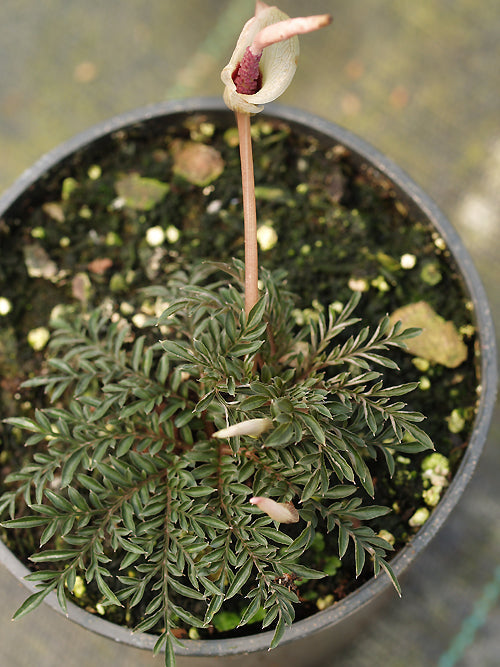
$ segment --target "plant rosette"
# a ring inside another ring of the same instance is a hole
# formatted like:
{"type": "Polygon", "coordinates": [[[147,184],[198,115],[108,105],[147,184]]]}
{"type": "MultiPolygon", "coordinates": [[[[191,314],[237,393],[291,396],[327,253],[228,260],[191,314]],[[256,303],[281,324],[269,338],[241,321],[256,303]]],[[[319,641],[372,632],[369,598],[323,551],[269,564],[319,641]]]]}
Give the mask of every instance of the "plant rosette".
{"type": "Polygon", "coordinates": [[[196,99],[147,107],[94,127],[41,159],[0,199],[0,231],[3,251],[0,269],[2,461],[3,562],[34,591],[20,613],[45,600],[83,625],[109,637],[141,647],[162,646],[188,656],[227,655],[258,650],[350,623],[392,585],[441,527],[468,482],[485,441],[496,389],[494,335],[488,304],[471,260],[447,220],[408,177],[363,141],[329,122],[283,107],[270,107],[253,124],[262,296],[246,319],[242,315],[241,264],[243,253],[238,142],[233,115],[215,100],[196,99]],[[415,387],[403,399],[380,386],[387,387],[415,387]],[[177,481],[171,488],[164,481],[175,457],[177,481]],[[419,336],[398,339],[406,328],[423,330],[419,336]],[[164,603],[166,579],[172,593],[168,614],[164,603]],[[278,343],[265,337],[271,319],[278,343]],[[220,362],[223,345],[232,349],[229,361],[220,362]],[[327,478],[317,460],[329,455],[327,478]],[[101,527],[88,536],[95,516],[101,516],[101,527]],[[212,563],[227,560],[224,578],[212,563]],[[300,389],[284,391],[294,377],[300,389]],[[416,413],[428,417],[418,427],[416,413]]]}

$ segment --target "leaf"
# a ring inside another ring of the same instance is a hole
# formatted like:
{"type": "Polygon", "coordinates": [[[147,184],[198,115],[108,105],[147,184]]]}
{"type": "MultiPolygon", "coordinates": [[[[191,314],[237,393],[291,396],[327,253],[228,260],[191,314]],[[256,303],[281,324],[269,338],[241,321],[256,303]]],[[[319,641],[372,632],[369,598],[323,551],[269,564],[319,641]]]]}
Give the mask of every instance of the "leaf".
{"type": "Polygon", "coordinates": [[[293,557],[302,553],[311,543],[314,537],[314,532],[312,526],[308,525],[301,533],[283,552],[283,556],[287,558],[293,557]]]}
{"type": "Polygon", "coordinates": [[[271,540],[279,544],[287,545],[287,546],[291,545],[293,541],[291,537],[280,531],[268,526],[262,526],[258,528],[258,532],[262,535],[267,539],[271,540]]]}
{"type": "Polygon", "coordinates": [[[267,299],[266,295],[262,295],[252,308],[248,316],[246,324],[245,331],[250,330],[257,326],[261,324],[266,307],[267,303],[267,299]]]}
{"type": "Polygon", "coordinates": [[[131,434],[126,436],[120,441],[116,450],[116,455],[118,459],[128,452],[134,443],[136,438],[135,434],[131,434]]]}
{"type": "Polygon", "coordinates": [[[45,489],[44,493],[47,498],[54,506],[54,507],[62,512],[67,512],[71,513],[74,511],[72,506],[70,502],[65,498],[59,494],[56,493],[50,489],[45,489]]]}
{"type": "Polygon", "coordinates": [[[243,412],[251,412],[251,411],[259,408],[268,403],[268,398],[264,396],[256,395],[252,396],[249,396],[243,399],[240,403],[238,407],[243,412]]]}
{"type": "Polygon", "coordinates": [[[62,550],[48,550],[37,553],[30,556],[29,559],[33,562],[39,563],[40,562],[56,562],[78,557],[80,553],[79,551],[64,549],[66,550],[60,549],[62,550]]]}
{"type": "Polygon", "coordinates": [[[121,607],[123,605],[110,588],[99,573],[97,571],[96,578],[96,582],[99,589],[103,596],[111,603],[121,607]]]}
{"type": "Polygon", "coordinates": [[[226,531],[228,530],[228,525],[223,521],[214,516],[204,515],[197,515],[196,520],[200,523],[208,526],[213,528],[217,530],[226,531]]]}
{"type": "Polygon", "coordinates": [[[230,585],[225,594],[225,599],[227,600],[237,594],[248,580],[252,571],[253,567],[253,562],[250,558],[246,563],[246,564],[242,566],[234,577],[230,585]]]}
{"type": "Polygon", "coordinates": [[[17,620],[21,618],[28,613],[38,607],[45,598],[51,591],[55,587],[51,587],[35,593],[29,596],[22,604],[18,609],[13,616],[12,620],[17,620]]]}
{"type": "Polygon", "coordinates": [[[258,351],[264,342],[263,340],[258,340],[254,341],[242,341],[236,344],[231,348],[229,352],[231,356],[236,357],[241,357],[253,354],[258,351]]]}
{"type": "Polygon", "coordinates": [[[175,667],[176,663],[176,660],[174,648],[174,642],[171,633],[169,632],[166,638],[165,645],[165,667],[175,667]]]}
{"type": "Polygon", "coordinates": [[[193,487],[185,488],[181,491],[187,495],[194,498],[203,497],[211,494],[215,492],[215,488],[204,486],[197,486],[193,487]]]}
{"type": "Polygon", "coordinates": [[[32,528],[42,526],[46,524],[50,520],[46,517],[32,516],[25,516],[27,517],[22,517],[5,521],[0,524],[4,527],[17,529],[22,528],[32,528]]]}
{"type": "Polygon", "coordinates": [[[134,627],[133,632],[136,633],[142,632],[146,632],[152,628],[158,623],[163,621],[163,610],[161,609],[153,615],[146,618],[134,627]]]}
{"type": "Polygon", "coordinates": [[[348,546],[349,540],[349,534],[344,525],[339,524],[338,529],[339,530],[338,541],[339,557],[342,558],[345,554],[348,546]]]}
{"type": "Polygon", "coordinates": [[[271,643],[269,647],[269,650],[276,648],[283,637],[285,630],[285,625],[284,620],[282,615],[280,615],[275,630],[271,643]]]}
{"type": "Polygon", "coordinates": [[[208,625],[212,620],[214,615],[220,610],[225,599],[223,595],[219,594],[214,596],[210,602],[206,612],[204,621],[204,625],[208,625]]]}
{"type": "Polygon", "coordinates": [[[84,448],[80,448],[72,453],[64,465],[62,470],[61,477],[61,484],[62,488],[63,488],[69,485],[73,479],[75,472],[86,453],[84,448]]]}
{"type": "Polygon", "coordinates": [[[41,547],[45,545],[55,534],[59,528],[59,522],[55,521],[49,523],[43,532],[40,537],[39,546],[41,547]]]}
{"type": "Polygon", "coordinates": [[[137,372],[139,369],[142,357],[143,350],[145,341],[145,336],[141,336],[136,339],[132,350],[131,363],[133,370],[137,372]]]}
{"type": "Polygon", "coordinates": [[[88,421],[92,423],[98,421],[108,412],[110,407],[118,400],[117,396],[113,395],[100,403],[99,407],[95,408],[88,421]]]}
{"type": "Polygon", "coordinates": [[[193,589],[189,587],[182,584],[175,579],[171,577],[169,579],[169,584],[176,592],[185,597],[197,600],[205,600],[205,595],[199,591],[193,589]]]}
{"type": "Polygon", "coordinates": [[[377,562],[379,563],[389,576],[400,598],[401,596],[401,588],[399,583],[394,572],[389,564],[383,559],[379,559],[377,562]]]}
{"type": "Polygon", "coordinates": [[[52,358],[48,360],[48,364],[52,367],[56,369],[65,375],[69,375],[71,377],[75,376],[76,374],[75,370],[65,361],[61,359],[57,358],[52,358]]]}
{"type": "Polygon", "coordinates": [[[405,423],[404,426],[405,430],[418,442],[426,449],[434,449],[434,445],[430,437],[420,428],[413,424],[405,423]]]}
{"type": "Polygon", "coordinates": [[[336,485],[324,493],[324,498],[333,499],[338,499],[345,498],[350,496],[356,492],[356,488],[353,484],[352,486],[346,485],[336,485]]]}
{"type": "Polygon", "coordinates": [[[77,479],[80,484],[90,491],[94,491],[95,493],[100,494],[105,491],[105,487],[98,481],[94,478],[90,476],[82,474],[78,474],[77,479]]]}
{"type": "Polygon", "coordinates": [[[434,447],[429,447],[429,444],[426,442],[421,442],[415,441],[413,442],[406,442],[396,443],[390,446],[396,451],[404,453],[413,454],[428,450],[429,448],[434,449],[434,447]]]}
{"type": "Polygon", "coordinates": [[[204,587],[207,592],[213,595],[217,596],[221,596],[221,592],[220,588],[209,579],[199,574],[198,578],[200,582],[204,587]]]}
{"type": "Polygon", "coordinates": [[[279,448],[284,446],[290,442],[294,436],[295,431],[291,422],[286,422],[288,423],[281,424],[276,428],[272,432],[265,441],[264,446],[269,447],[279,448]]]}
{"type": "Polygon", "coordinates": [[[215,391],[212,390],[202,397],[196,405],[194,409],[194,413],[200,414],[208,408],[215,398],[215,391]]]}
{"type": "Polygon", "coordinates": [[[308,567],[298,563],[287,563],[286,566],[291,572],[302,578],[313,579],[320,579],[326,577],[325,573],[308,567]]]}
{"type": "Polygon", "coordinates": [[[19,428],[35,432],[42,433],[43,431],[37,423],[33,420],[28,418],[20,417],[13,417],[5,419],[5,422],[13,426],[19,427],[19,428]]]}
{"type": "Polygon", "coordinates": [[[183,608],[177,605],[170,603],[171,608],[173,613],[177,614],[178,616],[188,624],[194,627],[198,627],[200,628],[204,626],[204,623],[194,615],[183,608]]]}
{"type": "Polygon", "coordinates": [[[360,575],[365,563],[365,552],[358,540],[355,540],[355,553],[356,575],[357,578],[360,575]]]}
{"type": "Polygon", "coordinates": [[[261,607],[261,601],[259,596],[257,595],[251,601],[243,612],[238,627],[244,626],[246,624],[254,617],[261,607]]]}
{"type": "Polygon", "coordinates": [[[312,415],[306,414],[301,414],[300,417],[301,421],[306,425],[317,442],[321,444],[325,444],[325,433],[323,429],[319,423],[312,415]]]}
{"type": "Polygon", "coordinates": [[[183,343],[169,340],[162,340],[160,343],[163,349],[171,358],[176,359],[180,359],[186,361],[192,362],[194,360],[194,356],[187,343],[183,343]]]}
{"type": "Polygon", "coordinates": [[[368,507],[361,507],[351,512],[350,515],[354,516],[358,519],[363,520],[369,520],[378,517],[383,516],[391,512],[391,508],[382,506],[370,506],[368,507]]]}
{"type": "Polygon", "coordinates": [[[303,503],[310,499],[314,495],[316,494],[320,481],[320,469],[318,468],[309,478],[303,490],[301,498],[301,502],[303,503]]]}
{"type": "Polygon", "coordinates": [[[65,580],[63,576],[59,581],[57,588],[57,598],[59,605],[63,612],[67,615],[67,600],[65,592],[65,580]]]}

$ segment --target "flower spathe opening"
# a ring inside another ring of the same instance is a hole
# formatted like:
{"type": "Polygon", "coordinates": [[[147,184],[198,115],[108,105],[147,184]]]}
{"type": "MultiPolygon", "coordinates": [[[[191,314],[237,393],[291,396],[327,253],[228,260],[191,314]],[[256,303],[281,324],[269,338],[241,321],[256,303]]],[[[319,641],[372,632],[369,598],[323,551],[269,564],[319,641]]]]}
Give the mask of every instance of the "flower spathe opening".
{"type": "Polygon", "coordinates": [[[255,14],[244,26],[230,61],[220,75],[225,86],[224,99],[228,107],[237,112],[252,114],[262,111],[264,104],[272,101],[281,95],[289,85],[295,72],[299,50],[297,35],[314,31],[328,25],[332,20],[328,14],[291,18],[276,7],[269,6],[262,2],[257,2],[255,14]]]}

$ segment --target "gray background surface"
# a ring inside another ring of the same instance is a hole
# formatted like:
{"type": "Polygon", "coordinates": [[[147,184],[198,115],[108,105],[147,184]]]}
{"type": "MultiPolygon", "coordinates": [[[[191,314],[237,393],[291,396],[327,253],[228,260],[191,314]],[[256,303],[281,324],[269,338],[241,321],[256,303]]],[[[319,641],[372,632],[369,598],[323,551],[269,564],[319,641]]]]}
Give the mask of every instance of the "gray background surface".
{"type": "MultiPolygon", "coordinates": [[[[339,0],[282,0],[280,7],[291,15],[331,12],[335,22],[329,29],[301,38],[301,57],[295,80],[280,102],[306,109],[351,129],[397,162],[433,197],[460,233],[482,277],[499,328],[500,302],[498,250],[500,235],[500,5],[497,0],[358,0],[350,3],[339,0]]],[[[42,153],[99,120],[147,103],[186,96],[221,95],[219,74],[229,57],[242,24],[254,11],[251,0],[4,0],[0,5],[0,190],[4,189],[42,153]]],[[[327,667],[471,666],[490,667],[500,665],[500,501],[499,476],[500,414],[497,410],[487,446],[472,483],[442,531],[417,562],[405,580],[403,600],[393,599],[352,643],[329,661],[327,667]]],[[[0,571],[0,665],[7,667],[48,666],[84,667],[97,664],[143,667],[163,664],[146,652],[120,646],[83,630],[44,606],[15,624],[9,619],[26,594],[24,590],[3,567],[0,571]]],[[[277,666],[293,664],[293,652],[269,654],[264,664],[277,666]]],[[[221,661],[179,661],[181,666],[218,666],[221,661]]],[[[302,664],[320,667],[313,648],[302,664]]]]}

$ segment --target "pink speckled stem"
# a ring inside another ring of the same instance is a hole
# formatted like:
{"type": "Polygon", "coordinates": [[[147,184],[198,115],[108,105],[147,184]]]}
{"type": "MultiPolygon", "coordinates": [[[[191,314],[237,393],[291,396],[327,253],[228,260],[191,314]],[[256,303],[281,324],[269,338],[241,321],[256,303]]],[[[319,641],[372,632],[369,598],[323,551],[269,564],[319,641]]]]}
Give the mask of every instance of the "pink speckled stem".
{"type": "Polygon", "coordinates": [[[239,136],[242,180],[244,223],[245,263],[245,310],[247,317],[258,298],[258,256],[256,208],[252,147],[250,127],[250,114],[236,112],[237,123],[239,136]]]}

